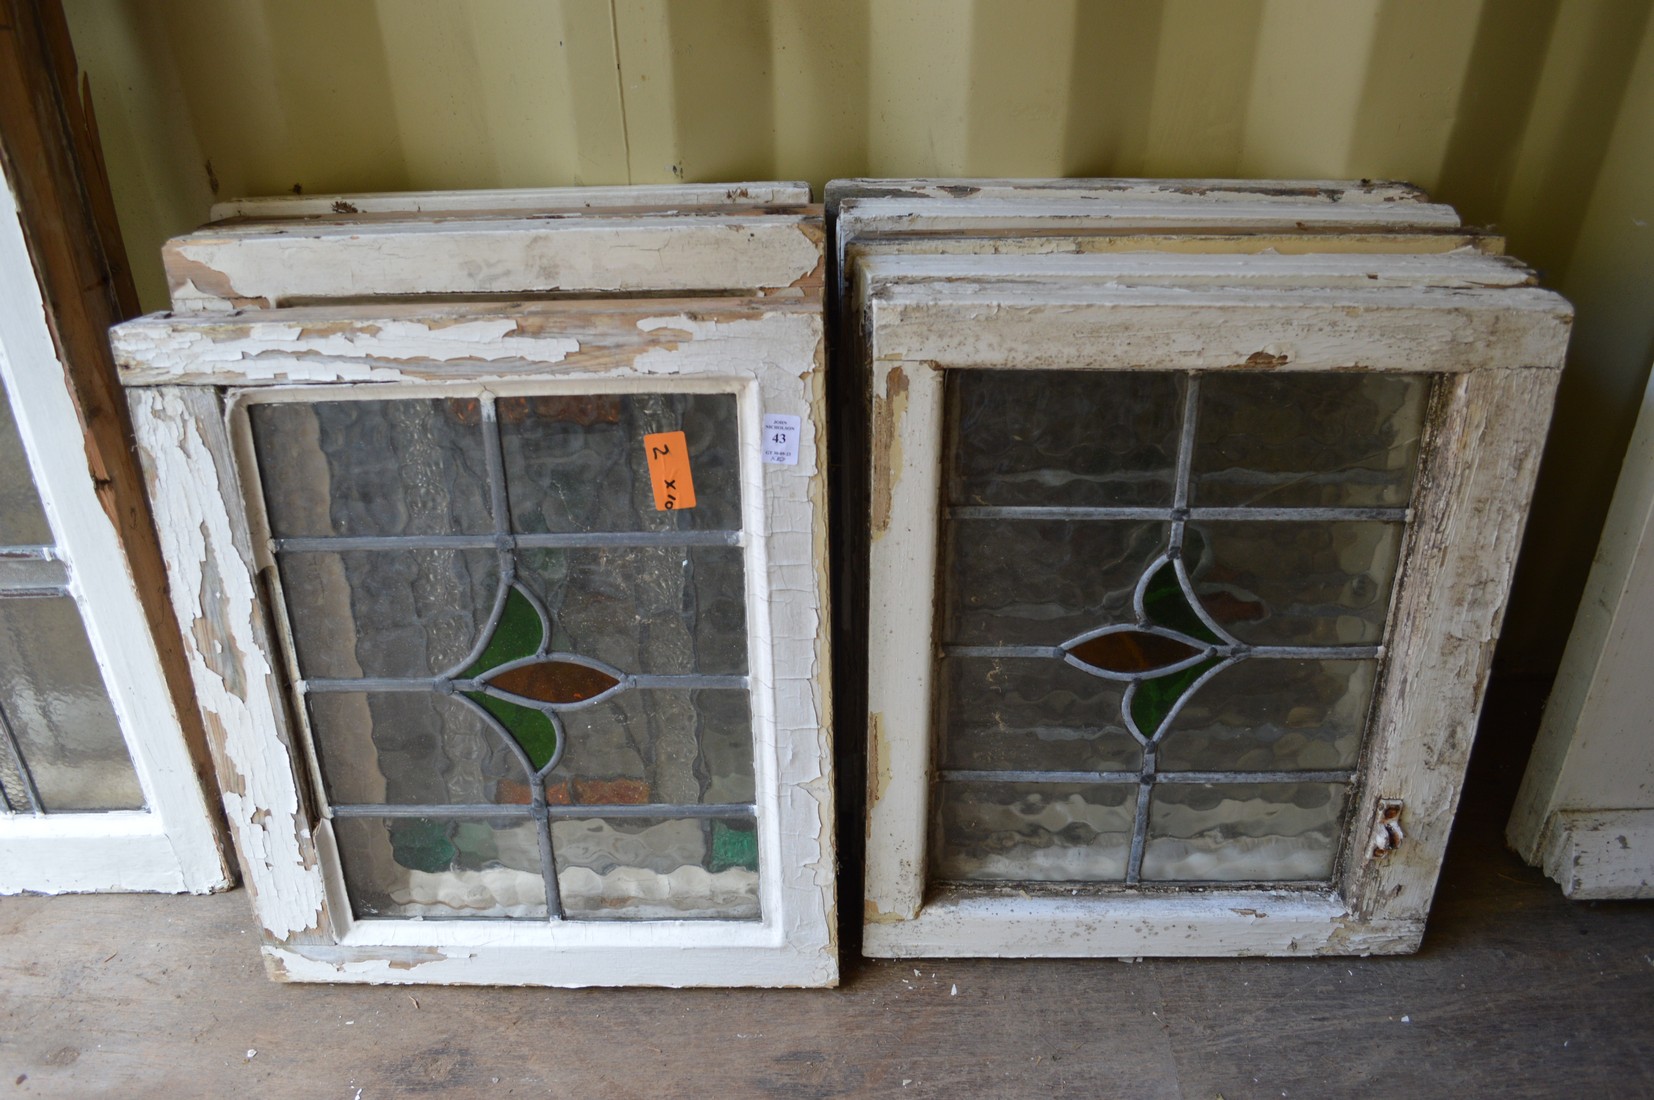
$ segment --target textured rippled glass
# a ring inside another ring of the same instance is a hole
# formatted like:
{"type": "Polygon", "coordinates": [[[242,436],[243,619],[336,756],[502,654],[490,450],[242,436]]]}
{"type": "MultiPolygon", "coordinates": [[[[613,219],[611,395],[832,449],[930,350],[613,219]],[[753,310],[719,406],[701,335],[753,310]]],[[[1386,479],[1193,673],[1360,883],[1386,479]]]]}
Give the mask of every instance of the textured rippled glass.
{"type": "Polygon", "coordinates": [[[519,550],[519,581],[541,600],[553,622],[553,648],[610,664],[624,672],[659,674],[743,674],[747,665],[746,614],[742,549],[735,547],[629,547],[519,550]]]}
{"type": "Polygon", "coordinates": [[[279,537],[488,533],[493,527],[479,402],[475,398],[256,404],[249,412],[272,533],[279,537]]]}
{"type": "Polygon", "coordinates": [[[497,592],[498,556],[487,550],[402,550],[286,553],[280,559],[281,576],[302,675],[307,678],[426,677],[448,671],[468,656],[490,614],[497,592]]]}
{"type": "Polygon", "coordinates": [[[343,872],[356,917],[363,919],[446,919],[493,918],[546,919],[547,911],[536,827],[528,818],[463,819],[383,818],[337,818],[332,822],[343,872]]]}
{"type": "Polygon", "coordinates": [[[969,505],[1114,506],[1171,504],[1186,376],[1172,373],[1076,371],[958,371],[948,373],[953,435],[947,485],[949,503],[969,505]]]}
{"type": "Polygon", "coordinates": [[[10,589],[25,588],[58,588],[66,586],[69,580],[67,566],[63,561],[30,559],[2,559],[0,563],[0,592],[10,589]]]}
{"type": "Polygon", "coordinates": [[[1324,661],[1289,659],[1254,659],[1240,661],[1217,674],[1188,699],[1163,736],[1157,755],[1161,771],[1273,771],[1353,768],[1357,760],[1371,700],[1378,662],[1369,660],[1324,661]]]}
{"type": "Polygon", "coordinates": [[[142,809],[143,795],[76,604],[70,597],[0,598],[0,710],[16,739],[46,811],[52,812],[142,809]]]}
{"type": "Polygon", "coordinates": [[[737,530],[741,527],[738,424],[733,394],[667,394],[547,396],[499,399],[498,408],[513,529],[524,533],[710,529],[737,530]],[[647,433],[684,431],[697,501],[694,509],[666,512],[656,510],[642,439],[647,433]]]}
{"type": "Polygon", "coordinates": [[[0,384],[0,546],[49,545],[54,541],[34,483],[32,474],[5,389],[0,384]]]}
{"type": "Polygon", "coordinates": [[[1256,645],[1310,646],[1378,644],[1383,638],[1403,528],[1398,522],[1215,522],[1190,523],[1186,554],[1195,591],[1212,618],[1241,641],[1256,645]]]}
{"type": "Polygon", "coordinates": [[[1122,724],[1120,703],[1125,684],[1095,676],[1051,658],[946,658],[942,661],[943,691],[939,720],[943,767],[966,770],[1135,771],[1141,766],[1141,750],[1122,724]]]}
{"type": "Polygon", "coordinates": [[[1268,376],[1220,373],[1202,375],[1192,469],[1191,502],[1197,506],[1324,507],[1405,506],[1411,495],[1430,382],[1426,376],[1295,373],[1268,376]]]}
{"type": "Polygon", "coordinates": [[[422,691],[386,693],[312,693],[306,698],[311,727],[330,801],[336,804],[393,804],[408,805],[528,803],[527,776],[508,747],[464,699],[422,691]]]}
{"type": "Polygon", "coordinates": [[[1318,783],[1245,784],[1159,784],[1153,788],[1142,876],[1144,881],[1325,881],[1331,877],[1336,854],[1345,793],[1343,785],[1318,783]]]}
{"type": "Polygon", "coordinates": [[[938,879],[957,881],[1007,881],[1092,882],[1123,881],[1128,858],[1138,790],[1137,784],[1101,785],[1049,783],[943,782],[936,787],[938,837],[932,847],[932,872],[938,879]]]}
{"type": "Polygon", "coordinates": [[[649,690],[621,691],[597,703],[560,713],[568,744],[563,759],[547,781],[547,800],[554,804],[748,804],[755,800],[754,755],[748,697],[744,690],[649,690]]]}
{"type": "Polygon", "coordinates": [[[552,822],[553,845],[557,860],[559,887],[567,920],[757,919],[760,915],[757,834],[751,818],[721,819],[628,818],[624,819],[565,819],[552,822]]]}
{"type": "Polygon", "coordinates": [[[1058,644],[1101,625],[1133,620],[1132,594],[1145,565],[1164,548],[1168,525],[1156,522],[1007,521],[995,520],[950,520],[946,533],[946,586],[944,643],[969,645],[1058,644]]]}

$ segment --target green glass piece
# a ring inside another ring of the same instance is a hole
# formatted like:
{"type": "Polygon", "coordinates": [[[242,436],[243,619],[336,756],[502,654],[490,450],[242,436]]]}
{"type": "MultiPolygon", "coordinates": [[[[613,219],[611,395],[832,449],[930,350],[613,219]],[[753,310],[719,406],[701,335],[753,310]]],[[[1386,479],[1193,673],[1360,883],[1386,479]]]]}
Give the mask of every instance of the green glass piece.
{"type": "Polygon", "coordinates": [[[441,823],[422,818],[391,822],[390,833],[394,860],[402,867],[430,873],[438,873],[449,869],[456,855],[456,849],[441,823]]]}
{"type": "Polygon", "coordinates": [[[714,873],[734,867],[739,867],[754,872],[758,871],[758,842],[755,828],[738,828],[721,821],[713,821],[712,826],[712,851],[709,870],[714,873]]]}
{"type": "Polygon", "coordinates": [[[481,656],[464,674],[466,678],[474,678],[508,662],[531,656],[538,652],[547,629],[537,608],[515,585],[509,589],[501,616],[481,656]]]}
{"type": "Polygon", "coordinates": [[[1144,737],[1152,739],[1166,720],[1175,705],[1199,678],[1220,662],[1221,658],[1213,657],[1200,663],[1169,675],[1139,681],[1131,703],[1131,715],[1139,731],[1144,737]]]}
{"type": "Polygon", "coordinates": [[[1208,642],[1220,643],[1221,639],[1204,622],[1191,605],[1178,579],[1174,565],[1169,560],[1153,574],[1144,592],[1143,605],[1145,614],[1151,622],[1208,642]]]}
{"type": "Polygon", "coordinates": [[[550,718],[543,712],[480,693],[466,691],[466,696],[484,708],[499,721],[528,756],[535,769],[543,768],[552,758],[557,746],[557,731],[550,718]]]}
{"type": "Polygon", "coordinates": [[[465,864],[474,868],[498,859],[498,851],[495,829],[489,825],[479,822],[461,822],[456,827],[452,843],[457,850],[466,856],[465,864]]]}

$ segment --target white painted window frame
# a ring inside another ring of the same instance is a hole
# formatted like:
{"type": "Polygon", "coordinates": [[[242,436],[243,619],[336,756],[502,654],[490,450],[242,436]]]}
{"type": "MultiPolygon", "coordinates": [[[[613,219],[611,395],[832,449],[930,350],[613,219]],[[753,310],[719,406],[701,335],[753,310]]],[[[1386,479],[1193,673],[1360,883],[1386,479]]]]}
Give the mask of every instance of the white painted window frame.
{"type": "Polygon", "coordinates": [[[0,814],[0,893],[130,891],[205,893],[226,888],[231,883],[205,794],[194,770],[157,648],[115,527],[98,500],[82,449],[83,430],[47,319],[48,314],[24,238],[15,199],[8,185],[0,202],[0,370],[44,507],[97,663],[144,794],[146,810],[81,813],[0,814]]]}
{"type": "Polygon", "coordinates": [[[876,259],[858,268],[855,292],[871,371],[873,508],[870,556],[868,831],[864,950],[872,956],[1060,956],[1389,954],[1411,952],[1420,942],[1458,796],[1564,352],[1571,311],[1555,294],[1530,288],[1470,289],[1344,286],[1309,289],[1123,285],[1105,280],[878,279],[876,259]],[[1131,891],[1104,887],[1065,897],[992,888],[928,888],[926,876],[931,767],[930,703],[945,371],[990,369],[1137,370],[1246,370],[1262,362],[1273,370],[1352,370],[1441,374],[1391,611],[1387,665],[1356,786],[1346,856],[1327,890],[1131,891]],[[1384,802],[1400,801],[1406,843],[1370,859],[1384,802]]]}
{"type": "Polygon", "coordinates": [[[811,299],[569,302],[512,306],[385,306],[148,317],[116,328],[115,337],[180,617],[220,770],[227,774],[225,802],[264,932],[264,953],[274,977],[306,981],[563,985],[831,985],[837,979],[828,677],[822,321],[818,301],[811,299]],[[752,697],[756,738],[762,919],[755,921],[522,922],[509,921],[357,921],[351,917],[329,825],[320,814],[277,673],[284,658],[273,640],[258,580],[270,563],[260,544],[257,495],[241,495],[250,457],[230,424],[251,401],[315,396],[319,386],[334,397],[389,398],[406,394],[656,392],[680,389],[736,393],[741,419],[752,697]],[[799,465],[765,465],[759,458],[761,416],[769,412],[796,415],[803,425],[799,465]],[[239,671],[242,693],[225,690],[229,670],[239,671]],[[208,584],[206,613],[195,598],[208,584]]]}

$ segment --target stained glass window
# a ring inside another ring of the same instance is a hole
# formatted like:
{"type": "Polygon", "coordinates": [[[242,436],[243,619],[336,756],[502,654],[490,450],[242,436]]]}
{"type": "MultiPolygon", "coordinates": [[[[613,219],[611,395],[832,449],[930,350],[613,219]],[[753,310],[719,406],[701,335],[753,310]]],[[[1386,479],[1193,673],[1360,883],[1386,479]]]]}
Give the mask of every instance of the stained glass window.
{"type": "Polygon", "coordinates": [[[1330,880],[1379,669],[1429,391],[1425,376],[1061,371],[950,371],[936,739],[941,763],[933,806],[932,872],[939,880],[1083,883],[1321,883],[1330,880]]]}
{"type": "Polygon", "coordinates": [[[679,393],[258,403],[249,416],[303,706],[352,904],[358,918],[751,919],[759,916],[753,733],[748,693],[747,617],[735,396],[679,393]],[[651,492],[643,436],[682,430],[698,496],[693,509],[658,510],[651,492]]]}

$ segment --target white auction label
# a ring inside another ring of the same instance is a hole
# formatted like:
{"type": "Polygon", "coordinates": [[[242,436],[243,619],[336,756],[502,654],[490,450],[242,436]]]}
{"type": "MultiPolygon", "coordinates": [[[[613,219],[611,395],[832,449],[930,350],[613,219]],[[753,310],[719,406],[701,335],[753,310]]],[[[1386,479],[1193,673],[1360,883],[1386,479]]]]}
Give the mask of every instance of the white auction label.
{"type": "Polygon", "coordinates": [[[782,414],[766,414],[763,419],[762,459],[766,464],[798,465],[799,439],[801,432],[801,419],[797,416],[782,414]]]}

